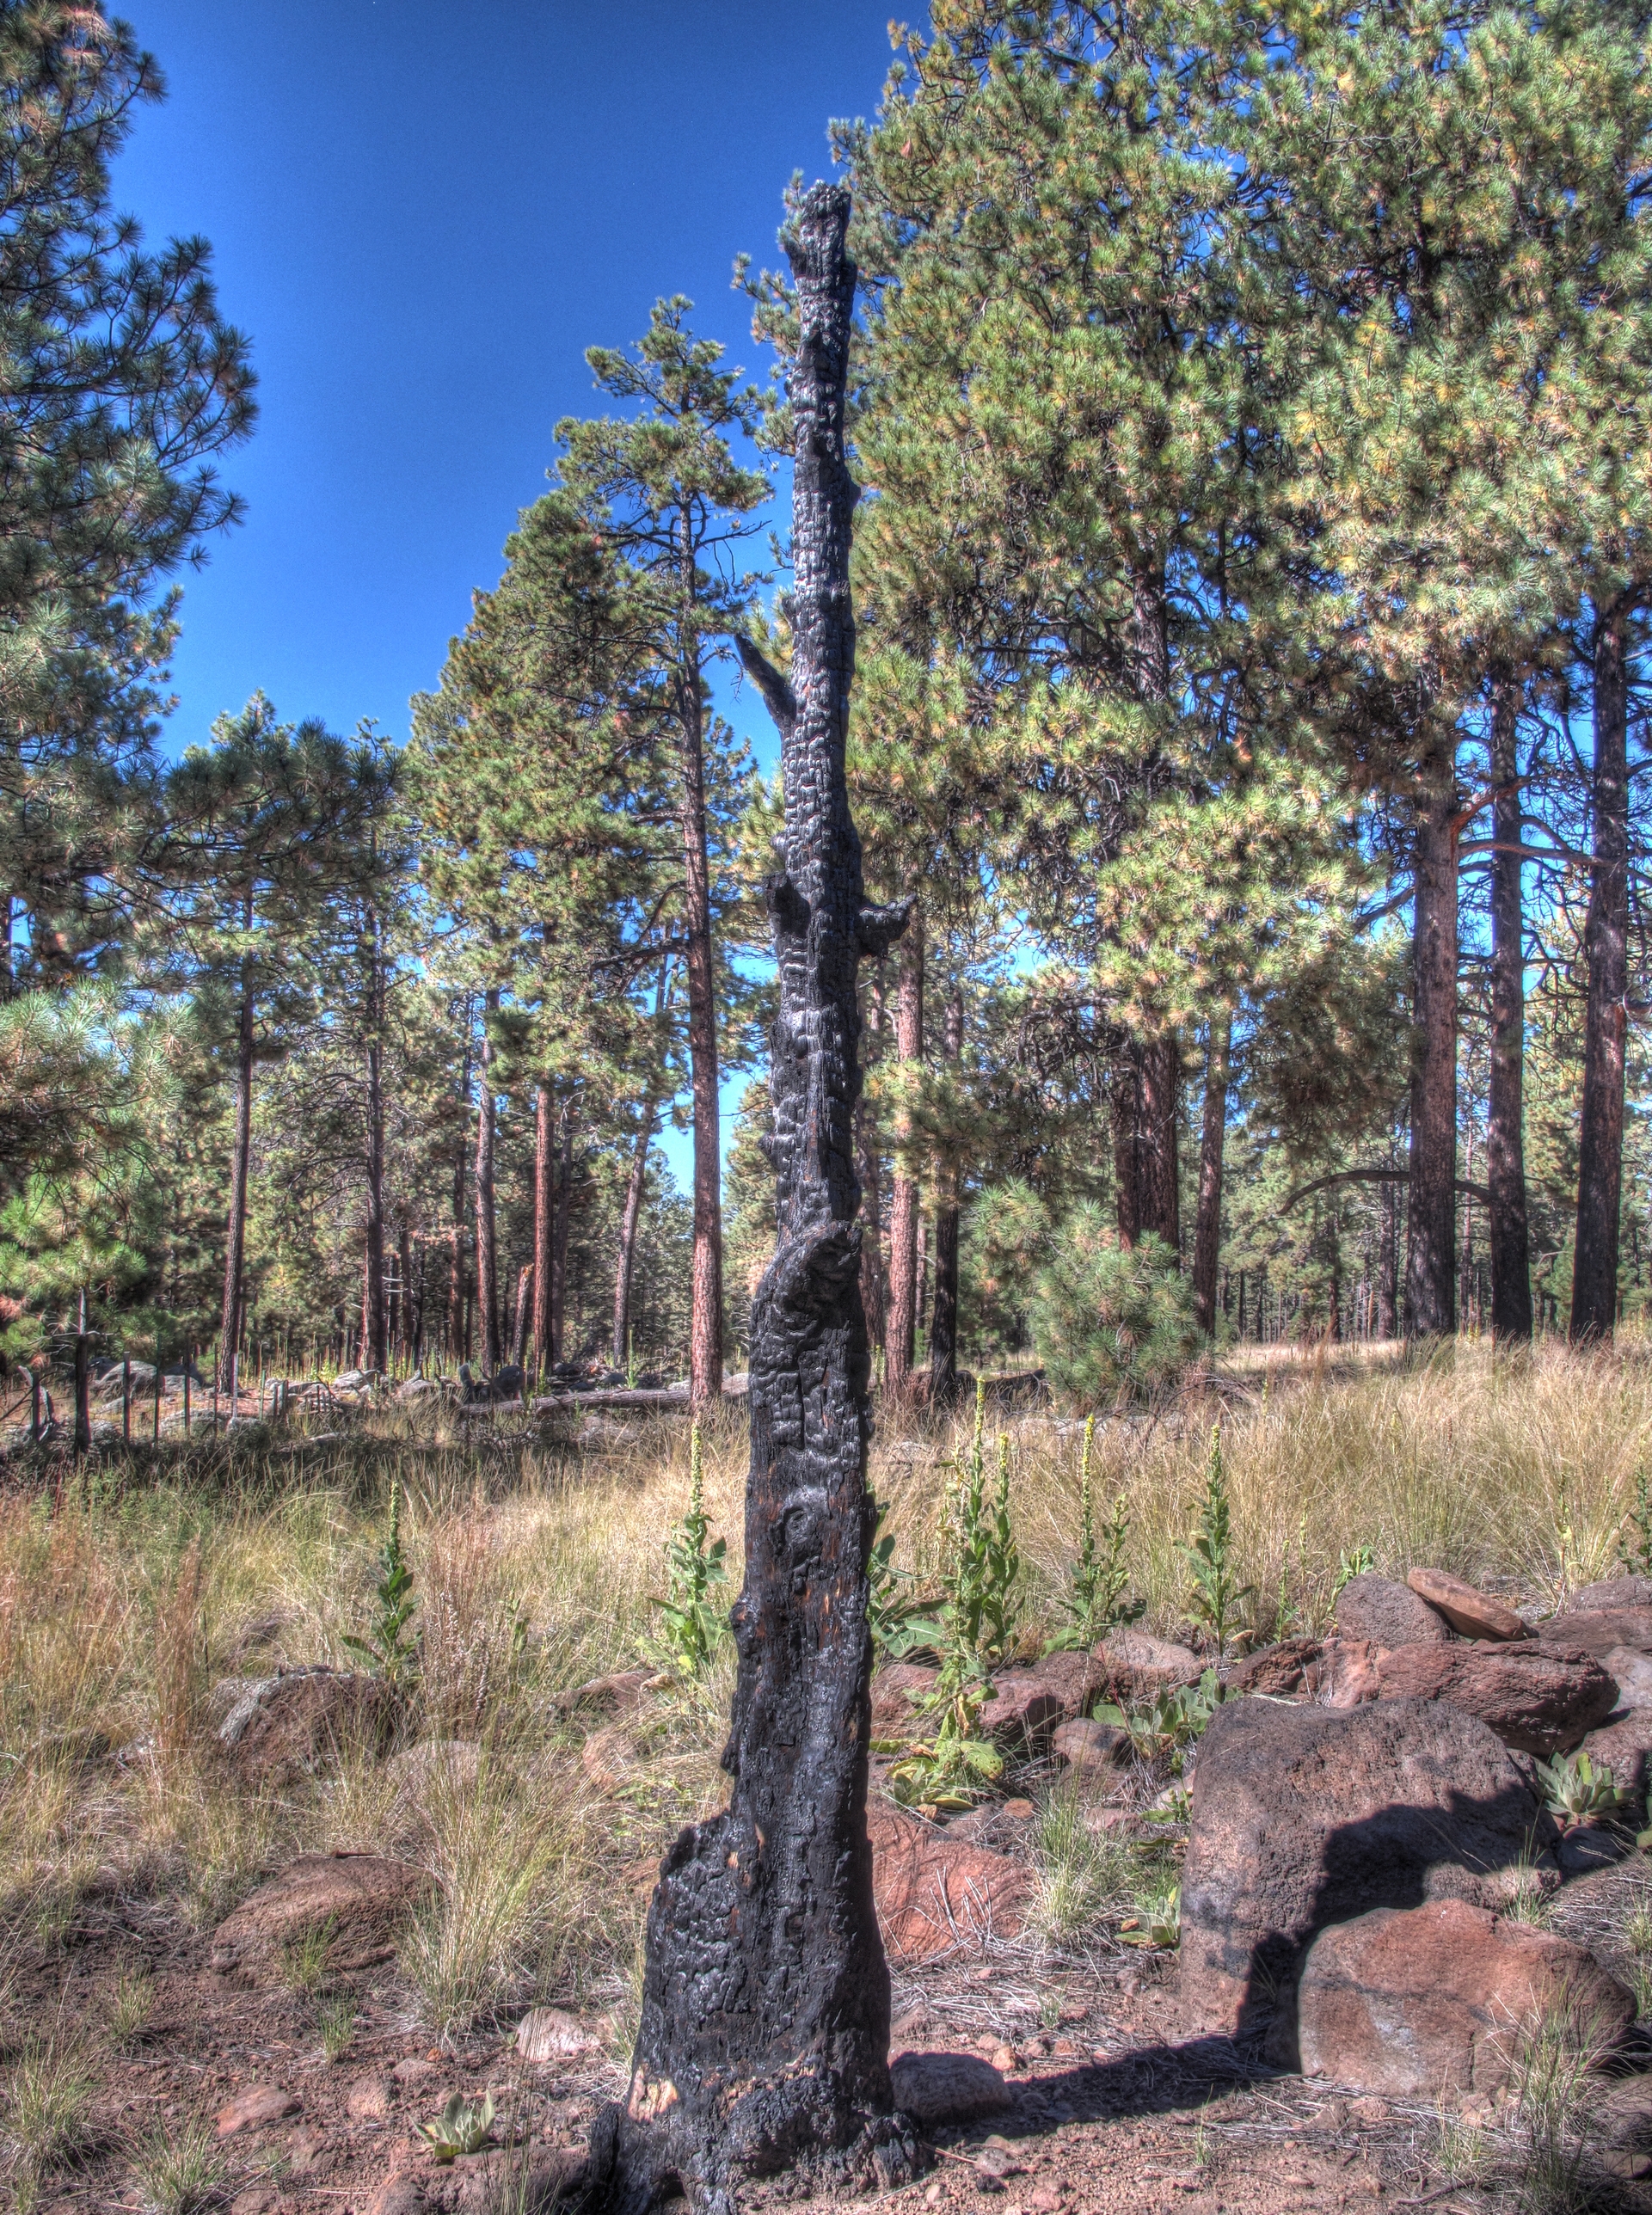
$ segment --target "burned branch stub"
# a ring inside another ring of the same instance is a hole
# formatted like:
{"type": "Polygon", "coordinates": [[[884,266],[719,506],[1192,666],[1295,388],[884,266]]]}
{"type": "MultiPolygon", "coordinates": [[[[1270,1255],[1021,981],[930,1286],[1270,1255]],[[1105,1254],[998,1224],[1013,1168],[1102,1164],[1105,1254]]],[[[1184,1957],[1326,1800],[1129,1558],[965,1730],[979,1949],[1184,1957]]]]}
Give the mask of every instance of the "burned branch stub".
{"type": "Polygon", "coordinates": [[[864,908],[859,844],[849,813],[843,764],[855,638],[847,573],[856,489],[844,456],[844,401],[856,273],[844,251],[849,194],[821,183],[805,197],[786,241],[797,284],[799,342],[788,386],[795,418],[793,659],[789,679],[745,641],[740,650],[782,731],[785,868],[767,886],[781,985],[771,1073],[778,1244],[752,1309],[745,1585],[732,1617],[740,1666],[724,1765],[734,1781],[727,1811],[683,1832],[666,1858],[648,1917],[642,2015],[628,2098],[598,2120],[588,2179],[617,2215],[640,2215],[680,2186],[697,2209],[725,2215],[740,2178],[802,2164],[823,2177],[905,2179],[915,2167],[913,2138],[894,2108],[887,2063],[890,1987],[874,1909],[866,1819],[870,1659],[866,1574],[875,1514],[865,1482],[869,1357],[861,1298],[853,1113],[860,1087],[857,963],[897,936],[907,911],[864,908]]]}

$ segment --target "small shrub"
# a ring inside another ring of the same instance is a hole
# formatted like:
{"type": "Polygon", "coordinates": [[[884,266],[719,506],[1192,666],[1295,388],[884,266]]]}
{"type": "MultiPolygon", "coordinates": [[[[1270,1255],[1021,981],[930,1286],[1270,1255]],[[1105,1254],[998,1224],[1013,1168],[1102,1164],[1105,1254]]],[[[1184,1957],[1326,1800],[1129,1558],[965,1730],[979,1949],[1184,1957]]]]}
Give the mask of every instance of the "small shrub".
{"type": "Polygon", "coordinates": [[[1570,2215],[1588,2202],[1589,2181],[1585,2136],[1593,2100],[1592,2071],[1600,2056],[1599,2028],[1582,2017],[1575,2006],[1563,1997],[1520,2041],[1514,2059],[1520,2144],[1516,2187],[1521,2215],[1570,2215]]]}
{"type": "Polygon", "coordinates": [[[1612,1812],[1626,1803],[1629,1795],[1616,1786],[1609,1766],[1596,1770],[1588,1752],[1557,1756],[1552,1761],[1536,1764],[1548,1807],[1564,1827],[1612,1812]]]}
{"type": "Polygon", "coordinates": [[[1052,1794],[1041,1810],[1035,1834],[1036,1882],[1033,1918],[1035,1928],[1047,1943],[1059,1948],[1081,1942],[1100,1925],[1127,1893],[1133,1864],[1128,1847],[1098,1832],[1089,1824],[1079,1794],[1069,1784],[1052,1794]]]}
{"type": "Polygon", "coordinates": [[[357,2009],[353,1997],[345,1995],[325,2002],[318,2011],[318,2028],[324,2053],[329,2064],[336,2063],[349,2049],[353,2040],[357,2009]]]}
{"type": "Polygon", "coordinates": [[[320,1926],[303,1932],[280,1948],[279,1960],[282,1978],[288,1989],[301,1995],[313,1995],[320,1991],[325,1982],[335,1930],[335,1921],[331,1918],[320,1926]]]}
{"type": "Polygon", "coordinates": [[[148,2134],[135,2143],[131,2156],[132,2172],[149,2215],[205,2215],[203,2212],[221,2203],[227,2173],[225,2161],[210,2120],[199,2116],[187,2120],[177,2131],[163,2120],[157,2121],[148,2134]]]}
{"type": "Polygon", "coordinates": [[[931,1813],[958,1811],[969,1806],[1003,1773],[1003,1758],[991,1741],[980,1736],[977,1726],[982,1693],[979,1686],[964,1687],[946,1711],[933,1742],[912,1746],[889,1771],[890,1789],[898,1804],[918,1807],[931,1813]]]}
{"type": "Polygon", "coordinates": [[[1133,1946],[1166,1950],[1179,1945],[1180,1924],[1180,1886],[1176,1878],[1165,1876],[1136,1892],[1134,1898],[1135,1913],[1119,1926],[1121,1942],[1133,1946]]]}
{"type": "Polygon", "coordinates": [[[399,1482],[392,1485],[389,1527],[378,1556],[379,1577],[374,1587],[374,1611],[363,1635],[343,1634],[341,1643],[396,1690],[410,1690],[419,1672],[418,1639],[408,1627],[418,1604],[412,1592],[413,1579],[402,1549],[400,1527],[402,1488],[399,1482]]]}
{"type": "Polygon", "coordinates": [[[1196,1617],[1207,1624],[1215,1637],[1219,1658],[1224,1654],[1240,1607],[1252,1595],[1253,1586],[1238,1583],[1219,1423],[1213,1427],[1206,1471],[1206,1491],[1201,1508],[1199,1530],[1191,1543],[1178,1547],[1193,1578],[1192,1607],[1196,1617]]]}
{"type": "Polygon", "coordinates": [[[1009,1441],[1000,1436],[998,1482],[990,1506],[987,1500],[984,1444],[985,1387],[978,1383],[972,1441],[967,1454],[953,1464],[955,1481],[948,1492],[943,1531],[946,1561],[938,1621],[913,1626],[929,1636],[941,1651],[941,1672],[936,1696],[937,1706],[959,1701],[969,1690],[988,1683],[992,1668],[1008,1658],[1021,1608],[1021,1562],[1010,1519],[1009,1441]]]}
{"type": "Polygon", "coordinates": [[[1127,1710],[1113,1703],[1103,1703],[1096,1709],[1096,1718],[1129,1731],[1137,1751],[1147,1760],[1170,1754],[1173,1767],[1179,1774],[1182,1751],[1203,1734],[1221,1701],[1221,1687],[1214,1670],[1206,1670],[1196,1687],[1180,1687],[1162,1690],[1147,1704],[1127,1710]]]}
{"type": "Polygon", "coordinates": [[[126,2051],[138,2040],[150,2021],[154,2008],[155,1989],[152,1977],[142,1965],[128,1963],[118,1973],[110,2009],[110,2036],[116,2051],[126,2051]]]}
{"type": "Polygon", "coordinates": [[[868,1621],[877,1659],[898,1660],[923,1643],[926,1628],[918,1621],[924,1603],[911,1591],[912,1575],[894,1567],[894,1535],[881,1528],[888,1509],[875,1502],[879,1528],[869,1557],[868,1621]]]}

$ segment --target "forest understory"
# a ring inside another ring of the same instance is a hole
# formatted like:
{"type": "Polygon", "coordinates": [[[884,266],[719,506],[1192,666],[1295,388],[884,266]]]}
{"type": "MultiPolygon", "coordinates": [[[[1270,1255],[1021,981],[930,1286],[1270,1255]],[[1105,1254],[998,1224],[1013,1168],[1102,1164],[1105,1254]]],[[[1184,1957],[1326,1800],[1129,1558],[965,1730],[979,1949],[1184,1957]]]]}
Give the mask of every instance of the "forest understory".
{"type": "MultiPolygon", "coordinates": [[[[683,1415],[459,1418],[451,1408],[380,1406],[48,1466],[14,1433],[7,1442],[0,1674],[8,1765],[0,1789],[7,2183],[20,2210],[232,2206],[238,2214],[526,2207],[544,2156],[580,2145],[596,2107],[622,2090],[636,2019],[641,1925],[658,1857],[680,1826],[719,1806],[732,1649],[715,1640],[697,1669],[667,1634],[666,1541],[683,1544],[695,1456],[683,1415]],[[224,1744],[225,1718],[248,1687],[318,1664],[385,1696],[282,1770],[292,1745],[224,1744]],[[304,1856],[365,1856],[407,1873],[392,1919],[258,1924],[256,1901],[304,1856]],[[442,2168],[420,2136],[456,2095],[494,2102],[488,2146],[442,2168]],[[393,1500],[402,1577],[387,1610],[384,1548],[393,1500]],[[548,2005],[537,2046],[516,2042],[524,2014],[548,2005]]],[[[1172,1887],[1187,1832],[1176,1770],[1191,1754],[1166,1742],[1096,1772],[1028,1752],[961,1807],[905,1816],[1003,1856],[1019,1871],[1013,1930],[995,1929],[986,1892],[938,1948],[908,1917],[885,1923],[894,1986],[894,2052],[973,2053],[1002,2073],[1010,2103],[989,2119],[934,2132],[935,2163],[899,2197],[949,2209],[1246,2211],[1417,2205],[1489,2211],[1652,2205],[1595,2162],[1590,2121],[1611,2081],[1527,2067],[1502,2101],[1388,2101],[1285,2072],[1180,2026],[1172,1887]]],[[[1446,1568],[1538,1615],[1613,1568],[1631,1543],[1652,1408],[1652,1351],[1628,1335],[1612,1353],[1500,1358],[1488,1343],[1244,1357],[1163,1412],[1099,1423],[1089,1464],[1096,1513],[1119,1519],[1140,1627],[1211,1652],[1208,1627],[1189,1618],[1186,1556],[1219,1417],[1243,1646],[1324,1626],[1350,1562],[1446,1568]]],[[[1023,1603],[1012,1659],[1035,1657],[1060,1629],[1079,1527],[1082,1427],[1041,1408],[987,1408],[987,1460],[1006,1466],[1023,1603]]],[[[944,1574],[946,1500],[970,1462],[970,1417],[881,1416],[870,1467],[898,1568],[920,1595],[944,1574]]],[[[1542,1912],[1652,2002],[1652,1974],[1631,1941],[1652,1936],[1652,1874],[1623,1817],[1542,1912]]],[[[746,1427],[733,1403],[700,1429],[709,1621],[738,1586],[746,1427]]],[[[888,1753],[874,1754],[873,1823],[893,1791],[888,1753]]]]}

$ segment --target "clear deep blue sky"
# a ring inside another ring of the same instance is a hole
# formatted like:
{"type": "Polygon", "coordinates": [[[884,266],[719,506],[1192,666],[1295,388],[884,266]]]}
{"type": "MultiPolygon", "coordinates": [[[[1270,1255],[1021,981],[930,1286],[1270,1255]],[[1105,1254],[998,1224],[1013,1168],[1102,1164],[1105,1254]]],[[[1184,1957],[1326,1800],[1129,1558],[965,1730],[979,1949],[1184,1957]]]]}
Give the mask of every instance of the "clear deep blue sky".
{"type": "MultiPolygon", "coordinates": [[[[249,334],[261,386],[259,427],[224,471],[249,502],[246,523],[215,541],[205,571],[187,575],[170,746],[203,739],[213,716],[261,688],[287,720],[317,715],[342,733],[369,715],[393,737],[406,736],[409,694],[433,685],[475,587],[493,585],[516,512],[543,490],[557,418],[596,408],[583,349],[640,335],[654,298],[680,291],[696,301],[695,324],[762,380],[768,373],[729,274],[740,250],[772,265],[786,180],[828,175],[827,119],[873,113],[890,58],[887,0],[635,0],[626,8],[528,0],[131,0],[120,9],[168,78],[167,102],[142,112],[114,179],[118,203],[142,221],[150,239],[202,232],[212,241],[223,310],[249,334]]],[[[771,756],[771,736],[750,690],[733,706],[737,726],[771,756]]]]}

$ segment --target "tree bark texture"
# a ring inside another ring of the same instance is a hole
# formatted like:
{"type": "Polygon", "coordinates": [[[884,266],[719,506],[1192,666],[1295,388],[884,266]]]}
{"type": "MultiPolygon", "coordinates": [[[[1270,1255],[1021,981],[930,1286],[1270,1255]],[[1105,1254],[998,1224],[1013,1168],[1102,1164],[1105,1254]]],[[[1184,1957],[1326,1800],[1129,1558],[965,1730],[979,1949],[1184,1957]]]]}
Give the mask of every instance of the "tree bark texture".
{"type": "Polygon", "coordinates": [[[614,1301],[612,1365],[616,1369],[626,1370],[629,1357],[630,1307],[637,1232],[645,1187],[648,1152],[653,1142],[658,1105],[651,1094],[645,1101],[642,1119],[634,1146],[622,1215],[614,1301]]]}
{"type": "Polygon", "coordinates": [[[535,1092],[535,1138],[533,1185],[533,1289],[531,1338],[532,1369],[540,1377],[554,1357],[550,1351],[550,1258],[553,1205],[552,1185],[553,1139],[550,1089],[542,1083],[535,1092]]]}
{"type": "Polygon", "coordinates": [[[364,1303],[364,1365],[384,1373],[389,1366],[384,1236],[384,1114],[383,1076],[384,964],[380,920],[375,909],[369,913],[366,1064],[366,1212],[364,1303]]]}
{"type": "Polygon", "coordinates": [[[488,1374],[497,1370],[501,1362],[500,1306],[498,1292],[495,1233],[494,1152],[496,1105],[491,1083],[492,1046],[486,1027],[487,1016],[497,1011],[500,997],[498,988],[490,988],[486,994],[481,1052],[475,1176],[476,1269],[476,1297],[482,1321],[483,1363],[488,1374]]]}
{"type": "Polygon", "coordinates": [[[1525,1015],[1520,793],[1517,745],[1520,691],[1513,682],[1500,684],[1493,706],[1489,773],[1494,790],[1490,897],[1492,944],[1490,972],[1491,1029],[1488,1125],[1489,1237],[1493,1333],[1498,1341],[1525,1344],[1532,1335],[1529,1246],[1523,1139],[1523,1073],[1525,1015]]]}
{"type": "Polygon", "coordinates": [[[1158,1235],[1175,1255],[1180,1252],[1178,1132],[1180,1063],[1179,1036],[1173,1031],[1143,1042],[1139,1057],[1141,1117],[1138,1145],[1142,1230],[1158,1235]]]}
{"type": "Polygon", "coordinates": [[[1393,1184],[1385,1184],[1379,1187],[1379,1222],[1378,1275],[1376,1289],[1376,1335],[1381,1340],[1391,1340],[1397,1334],[1399,1310],[1398,1284],[1398,1224],[1399,1187],[1393,1184]]]}
{"type": "MultiPolygon", "coordinates": [[[[915,1353],[918,1292],[920,1189],[918,1181],[898,1171],[894,1181],[891,1214],[889,1310],[887,1328],[885,1381],[892,1400],[909,1397],[915,1353]]],[[[921,910],[913,910],[900,949],[895,1018],[896,1056],[901,1067],[914,1067],[924,1060],[924,949],[921,910]]],[[[910,1119],[902,1117],[898,1138],[910,1141],[910,1119]]]]}
{"type": "Polygon", "coordinates": [[[1111,1094],[1116,1227],[1121,1246],[1132,1249],[1139,1241],[1143,1229],[1139,1133],[1142,1101],[1139,1055],[1133,1041],[1113,1074],[1111,1094]]]}
{"type": "MultiPolygon", "coordinates": [[[[937,1153],[935,1175],[935,1247],[930,1350],[930,1404],[945,1407],[956,1398],[958,1385],[959,1255],[961,1218],[961,1169],[955,1150],[949,1145],[937,1153]]],[[[948,998],[943,1029],[943,1058],[955,1069],[962,1056],[963,1006],[961,989],[955,985],[948,998]]]]}
{"type": "Polygon", "coordinates": [[[1408,1337],[1452,1335],[1455,1328],[1455,1206],[1457,1087],[1458,842],[1456,786],[1448,756],[1437,762],[1417,806],[1414,893],[1413,1029],[1405,1326],[1408,1337]]]}
{"type": "Polygon", "coordinates": [[[1231,1015],[1225,1008],[1213,1016],[1210,1026],[1201,1133],[1200,1177],[1194,1237],[1193,1285],[1195,1321],[1207,1335],[1214,1334],[1216,1320],[1225,1125],[1231,1052],[1231,1015]]]}
{"type": "Polygon", "coordinates": [[[855,488],[843,455],[843,404],[855,273],[844,255],[848,194],[817,185],[801,205],[788,244],[798,281],[799,341],[789,384],[795,416],[793,663],[789,684],[749,645],[740,650],[782,729],[785,868],[767,885],[780,982],[771,1070],[779,1243],[752,1302],[746,1580],[732,1616],[739,1670],[724,1765],[733,1782],[728,1809],[682,1833],[666,1857],[649,1912],[640,2028],[626,2101],[606,2111],[593,2132],[590,2181],[619,2215],[642,2215],[679,2186],[697,2210],[724,2215],[741,2178],[801,2165],[823,2184],[912,2175],[916,2149],[904,2122],[890,2114],[888,1978],[874,1911],[865,1815],[870,1661],[866,1573],[875,1514],[866,1483],[868,1358],[861,1303],[853,1115],[858,1089],[857,960],[887,944],[905,911],[863,910],[858,842],[848,812],[843,755],[854,639],[847,565],[855,488]]]}
{"type": "MultiPolygon", "coordinates": [[[[861,1278],[863,1304],[869,1349],[875,1352],[885,1346],[886,1315],[879,1166],[873,1120],[863,1100],[856,1110],[857,1164],[862,1193],[863,1242],[861,1278]]],[[[881,1034],[883,1017],[881,989],[875,985],[867,994],[870,1019],[867,1027],[875,1040],[881,1034]]]]}
{"type": "MultiPolygon", "coordinates": [[[[247,1200],[249,1169],[251,1101],[255,1042],[255,1016],[250,955],[243,960],[236,1039],[236,1083],[230,1188],[223,1297],[218,1376],[220,1390],[229,1390],[235,1363],[244,1261],[247,1200]]],[[[246,928],[251,929],[253,903],[247,901],[246,928]]]]}
{"type": "Polygon", "coordinates": [[[557,1164],[554,1191],[550,1267],[549,1340],[550,1361],[554,1366],[564,1359],[567,1297],[567,1261],[573,1193],[574,1135],[578,1105],[571,1092],[561,1102],[558,1121],[557,1164]]]}
{"type": "Polygon", "coordinates": [[[458,1100],[458,1136],[454,1151],[451,1217],[451,1231],[448,1290],[448,1318],[449,1351],[455,1362],[468,1358],[464,1324],[466,1300],[465,1206],[466,1150],[464,1138],[464,1125],[468,1114],[471,1073],[469,1007],[465,1015],[465,1040],[458,1100]]]}
{"type": "Polygon", "coordinates": [[[1628,953],[1627,608],[1620,604],[1597,620],[1594,660],[1593,874],[1584,938],[1588,978],[1575,1238],[1569,1335],[1574,1343],[1609,1340],[1616,1326],[1627,1022],[1628,953]]]}
{"type": "Polygon", "coordinates": [[[685,863],[685,968],[693,1126],[692,1273],[689,1363],[691,1400],[697,1406],[719,1398],[722,1373],[722,1273],[718,1063],[706,819],[702,709],[696,672],[692,696],[685,699],[681,819],[685,863]]]}

